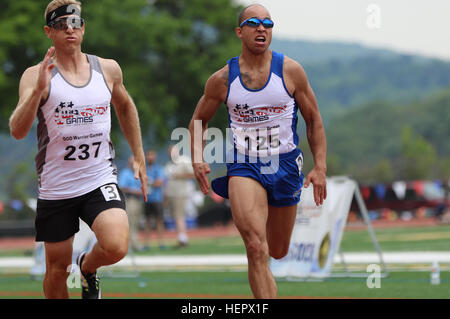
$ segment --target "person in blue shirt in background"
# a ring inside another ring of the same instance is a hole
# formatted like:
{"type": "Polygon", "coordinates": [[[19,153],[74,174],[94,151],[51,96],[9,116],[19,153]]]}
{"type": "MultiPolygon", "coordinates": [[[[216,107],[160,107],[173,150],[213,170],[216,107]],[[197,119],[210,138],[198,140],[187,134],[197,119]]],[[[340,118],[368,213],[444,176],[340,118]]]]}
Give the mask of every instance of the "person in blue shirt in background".
{"type": "Polygon", "coordinates": [[[143,215],[144,208],[144,204],[141,197],[142,193],[141,188],[141,184],[140,180],[134,177],[134,173],[133,166],[134,160],[133,156],[130,156],[127,167],[120,171],[118,178],[119,187],[121,188],[126,197],[126,203],[130,229],[130,243],[133,250],[138,251],[142,250],[142,245],[138,238],[139,228],[139,222],[143,215]]]}
{"type": "Polygon", "coordinates": [[[152,219],[156,220],[155,221],[158,241],[159,249],[167,249],[164,240],[164,234],[165,230],[163,214],[164,214],[163,206],[164,194],[164,187],[166,179],[163,167],[162,167],[156,163],[157,153],[153,150],[148,150],[146,154],[148,181],[148,191],[149,193],[147,201],[145,204],[146,228],[146,240],[147,246],[144,248],[149,249],[152,224],[152,219]]]}

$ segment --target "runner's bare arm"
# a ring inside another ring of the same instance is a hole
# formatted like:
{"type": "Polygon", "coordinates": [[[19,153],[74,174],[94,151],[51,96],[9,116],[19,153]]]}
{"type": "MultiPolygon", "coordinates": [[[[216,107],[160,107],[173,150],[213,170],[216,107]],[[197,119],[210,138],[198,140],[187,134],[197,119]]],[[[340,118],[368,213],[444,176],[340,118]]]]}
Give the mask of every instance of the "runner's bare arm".
{"type": "Polygon", "coordinates": [[[228,87],[228,66],[226,66],[213,74],[207,81],[205,87],[203,96],[200,99],[197,105],[190,123],[189,127],[191,139],[191,149],[192,165],[194,170],[194,174],[199,184],[201,191],[206,195],[209,191],[209,182],[206,175],[210,172],[209,164],[203,161],[203,151],[204,147],[203,134],[207,130],[209,122],[217,111],[221,104],[226,98],[228,87]],[[196,131],[197,126],[195,125],[196,121],[201,121],[201,130],[196,131]]]}
{"type": "Polygon", "coordinates": [[[134,164],[133,166],[135,177],[141,179],[141,189],[145,201],[147,201],[147,183],[148,179],[146,171],[145,157],[143,149],[141,132],[137,109],[131,97],[128,93],[123,83],[122,70],[116,61],[112,60],[100,59],[100,60],[107,82],[111,83],[112,89],[111,88],[112,93],[111,102],[115,109],[122,130],[132,151],[134,158],[134,164]]]}
{"type": "Polygon", "coordinates": [[[307,138],[309,143],[314,160],[315,165],[312,171],[306,176],[305,187],[312,183],[314,187],[314,197],[317,205],[321,205],[326,198],[327,194],[326,185],[326,150],[327,148],[325,132],[322,120],[314,93],[309,83],[305,72],[301,65],[291,59],[286,58],[285,65],[286,73],[294,88],[294,96],[299,105],[300,111],[305,121],[307,138]]]}
{"type": "Polygon", "coordinates": [[[54,48],[52,47],[48,49],[48,50],[42,63],[29,68],[22,75],[19,86],[19,101],[9,120],[10,131],[12,136],[17,139],[21,139],[27,136],[31,128],[36,117],[39,106],[48,93],[51,76],[51,71],[55,66],[49,62],[54,52],[54,48]]]}

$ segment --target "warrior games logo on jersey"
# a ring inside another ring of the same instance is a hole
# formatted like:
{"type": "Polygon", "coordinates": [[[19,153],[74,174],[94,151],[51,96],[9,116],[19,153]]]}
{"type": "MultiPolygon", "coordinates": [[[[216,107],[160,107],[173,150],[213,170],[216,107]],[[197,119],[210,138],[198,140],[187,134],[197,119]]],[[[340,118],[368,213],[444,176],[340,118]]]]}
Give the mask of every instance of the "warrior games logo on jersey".
{"type": "Polygon", "coordinates": [[[91,106],[75,107],[72,101],[68,102],[62,102],[56,107],[54,115],[54,120],[57,125],[77,125],[88,124],[93,122],[95,117],[101,116],[107,113],[110,105],[100,106],[91,106]]]}
{"type": "Polygon", "coordinates": [[[237,121],[238,122],[250,123],[267,121],[271,115],[284,113],[287,109],[287,105],[279,107],[273,106],[267,106],[254,108],[250,108],[246,102],[245,104],[236,104],[232,111],[238,116],[237,121]]]}

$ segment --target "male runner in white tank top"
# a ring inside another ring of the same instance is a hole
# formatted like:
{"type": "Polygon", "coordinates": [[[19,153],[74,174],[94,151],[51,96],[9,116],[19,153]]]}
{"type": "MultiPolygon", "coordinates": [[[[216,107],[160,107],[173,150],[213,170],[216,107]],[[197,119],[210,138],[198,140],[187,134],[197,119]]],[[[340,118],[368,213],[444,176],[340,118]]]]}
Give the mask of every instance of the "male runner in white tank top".
{"type": "Polygon", "coordinates": [[[123,132],[129,144],[135,159],[134,168],[135,178],[140,179],[145,202],[147,194],[147,175],[137,110],[123,83],[121,67],[114,61],[86,54],[81,51],[81,45],[85,31],[84,21],[81,17],[81,3],[73,0],[55,0],[49,3],[45,13],[46,22],[45,33],[52,41],[54,46],[50,48],[41,63],[27,69],[22,76],[19,89],[19,103],[10,118],[10,129],[13,137],[21,139],[27,136],[37,116],[38,153],[36,159],[39,189],[36,223],[36,241],[45,241],[46,271],[43,286],[46,298],[68,298],[68,288],[66,284],[70,269],[74,235],[79,229],[79,218],[83,219],[92,229],[98,241],[89,253],[80,255],[77,260],[82,276],[82,297],[91,299],[102,298],[96,271],[99,267],[116,263],[127,254],[129,239],[129,229],[124,196],[117,185],[117,170],[113,163],[114,151],[110,138],[111,118],[110,109],[113,104],[123,132]]]}
{"type": "Polygon", "coordinates": [[[239,25],[235,30],[242,43],[242,51],[239,57],[232,58],[227,65],[212,75],[206,83],[204,94],[198,103],[190,125],[193,166],[196,178],[203,193],[207,194],[210,189],[207,175],[210,171],[209,163],[203,162],[203,144],[195,144],[194,120],[202,120],[202,137],[209,121],[223,102],[228,106],[230,126],[233,133],[234,153],[231,162],[227,160],[227,176],[214,180],[212,186],[215,192],[224,197],[229,197],[234,222],[242,237],[247,251],[249,283],[255,298],[275,298],[277,294],[277,287],[268,263],[269,255],[279,260],[287,254],[303,182],[302,166],[303,158],[298,146],[298,138],[296,130],[298,108],[305,120],[307,136],[314,160],[315,166],[306,178],[305,187],[312,183],[314,188],[314,198],[317,205],[321,205],[326,197],[326,139],[323,125],[315,97],[303,68],[293,60],[269,49],[271,43],[273,22],[267,9],[260,5],[251,5],[243,10],[239,17],[239,25]],[[269,174],[262,172],[264,165],[262,159],[266,156],[276,156],[279,164],[275,171],[269,174]],[[249,160],[255,156],[256,160],[249,160]]]}

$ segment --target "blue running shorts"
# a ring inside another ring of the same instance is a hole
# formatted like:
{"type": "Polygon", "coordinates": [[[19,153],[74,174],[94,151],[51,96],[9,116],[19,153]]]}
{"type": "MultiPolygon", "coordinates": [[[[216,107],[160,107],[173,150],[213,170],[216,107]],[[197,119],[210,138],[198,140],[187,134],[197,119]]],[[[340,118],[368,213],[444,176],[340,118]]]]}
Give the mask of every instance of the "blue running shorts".
{"type": "Polygon", "coordinates": [[[213,191],[224,198],[229,198],[228,193],[228,183],[230,178],[234,176],[239,176],[252,178],[260,183],[267,192],[268,204],[272,206],[281,207],[296,205],[300,200],[301,191],[304,177],[302,172],[303,160],[303,154],[298,148],[290,152],[266,158],[257,158],[245,156],[241,156],[239,161],[235,159],[234,163],[227,163],[227,175],[213,180],[211,184],[213,191]]]}

